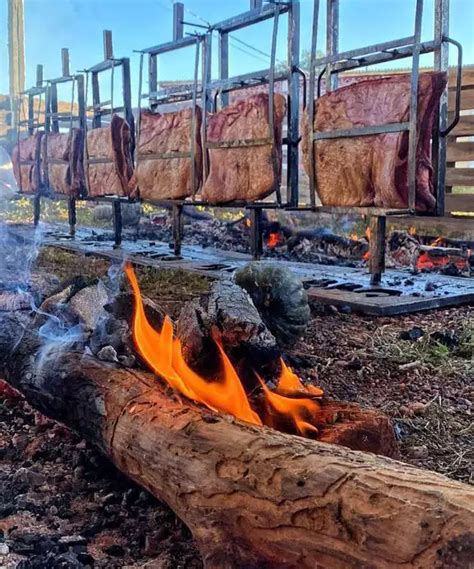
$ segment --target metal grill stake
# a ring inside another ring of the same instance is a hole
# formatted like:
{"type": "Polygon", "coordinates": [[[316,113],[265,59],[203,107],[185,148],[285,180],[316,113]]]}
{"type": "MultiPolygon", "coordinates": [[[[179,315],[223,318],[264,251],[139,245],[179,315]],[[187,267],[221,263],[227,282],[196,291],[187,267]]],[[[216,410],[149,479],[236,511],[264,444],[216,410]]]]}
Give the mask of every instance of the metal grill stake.
{"type": "MultiPolygon", "coordinates": [[[[65,48],[61,49],[62,76],[48,80],[46,111],[49,127],[47,132],[58,133],[65,130],[71,134],[75,124],[85,131],[86,123],[84,81],[83,74],[70,74],[69,50],[65,48]],[[58,104],[58,85],[71,85],[71,98],[68,112],[60,112],[58,104]]],[[[44,145],[43,167],[45,178],[44,196],[51,199],[65,199],[63,195],[55,193],[49,182],[49,165],[54,164],[70,164],[72,157],[67,161],[59,159],[47,159],[47,149],[48,137],[44,145]]],[[[78,196],[67,196],[68,206],[69,233],[72,238],[75,234],[76,214],[76,199],[84,196],[81,188],[78,196]]]]}
{"type": "MultiPolygon", "coordinates": [[[[85,105],[87,111],[91,111],[93,115],[91,127],[93,129],[102,127],[102,117],[115,114],[122,115],[129,125],[131,138],[131,154],[133,155],[135,148],[135,124],[132,106],[131,93],[130,62],[129,58],[114,58],[113,51],[112,31],[108,30],[103,31],[104,60],[90,68],[85,70],[86,76],[86,98],[88,97],[89,77],[91,77],[92,101],[92,106],[85,105]],[[110,98],[102,101],[99,80],[100,74],[110,70],[110,98]],[[119,106],[115,106],[115,78],[116,68],[120,68],[122,73],[122,83],[121,100],[119,106]]],[[[90,196],[90,186],[89,165],[100,163],[112,163],[111,159],[105,158],[91,159],[87,143],[87,137],[88,123],[84,138],[84,149],[86,181],[88,194],[88,199],[92,201],[112,203],[113,211],[114,240],[115,247],[120,247],[122,240],[122,220],[121,203],[130,201],[129,197],[113,196],[90,196]]]]}
{"type": "MultiPolygon", "coordinates": [[[[424,0],[416,0],[414,32],[412,36],[338,53],[339,13],[339,0],[328,0],[326,21],[327,55],[321,58],[316,57],[316,52],[320,1],[314,0],[311,52],[310,59],[308,118],[312,136],[309,155],[309,176],[311,208],[334,213],[363,213],[381,216],[377,225],[379,229],[374,236],[373,250],[380,256],[384,255],[384,248],[379,241],[385,240],[385,215],[416,214],[416,176],[417,118],[419,70],[419,56],[424,53],[434,53],[435,61],[434,70],[447,72],[448,67],[447,46],[448,42],[459,45],[448,37],[448,22],[449,0],[435,0],[435,15],[434,40],[421,43],[421,32],[424,0]],[[319,207],[315,200],[319,198],[314,145],[320,140],[352,137],[403,131],[408,131],[408,208],[400,210],[381,208],[341,207],[319,207]],[[343,129],[326,132],[314,132],[316,74],[319,67],[323,68],[317,79],[317,94],[319,98],[321,78],[326,74],[326,91],[337,88],[337,76],[340,72],[408,57],[412,58],[410,89],[409,121],[400,123],[379,125],[370,127],[343,129]]],[[[433,143],[432,148],[437,206],[436,215],[444,215],[444,202],[446,155],[446,143],[444,137],[447,133],[447,86],[442,97],[439,111],[433,134],[433,143]]],[[[460,76],[460,67],[462,63],[462,53],[459,48],[458,77],[455,101],[459,101],[461,85],[460,76]]],[[[383,258],[371,262],[371,267],[384,267],[383,258]]],[[[372,274],[372,283],[380,282],[380,270],[372,274]]],[[[456,105],[456,116],[459,117],[459,105],[456,105]]]]}
{"type": "MultiPolygon", "coordinates": [[[[18,146],[20,141],[22,131],[25,126],[29,136],[31,136],[43,129],[45,132],[49,132],[49,118],[46,111],[46,103],[48,88],[44,83],[43,76],[43,65],[38,64],[36,70],[36,85],[18,94],[15,108],[19,109],[19,119],[16,123],[16,139],[18,146]],[[42,103],[43,105],[43,94],[45,97],[44,121],[40,122],[42,103]],[[28,115],[25,118],[24,100],[25,96],[27,100],[28,115]],[[35,121],[35,101],[37,101],[37,112],[35,121]]],[[[24,196],[23,189],[22,170],[21,166],[26,165],[36,165],[36,171],[39,176],[41,165],[41,153],[38,147],[33,160],[22,160],[19,149],[18,166],[19,164],[19,187],[20,191],[24,196]]],[[[40,219],[41,201],[41,197],[39,189],[33,197],[33,217],[34,225],[37,226],[40,219]]]]}

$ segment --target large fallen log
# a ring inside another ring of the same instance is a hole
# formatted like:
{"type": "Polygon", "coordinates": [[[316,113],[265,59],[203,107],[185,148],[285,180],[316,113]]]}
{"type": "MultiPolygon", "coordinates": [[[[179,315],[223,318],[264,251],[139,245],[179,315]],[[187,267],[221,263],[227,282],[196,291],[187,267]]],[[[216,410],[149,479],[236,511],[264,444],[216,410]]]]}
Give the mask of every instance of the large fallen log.
{"type": "Polygon", "coordinates": [[[212,569],[240,568],[383,569],[403,567],[459,569],[469,567],[474,546],[474,490],[470,487],[433,473],[420,470],[395,461],[246,424],[171,397],[152,374],[106,364],[80,351],[45,351],[29,317],[20,312],[0,315],[0,368],[8,382],[23,393],[31,404],[48,416],[69,426],[91,441],[125,473],[171,507],[192,531],[202,554],[205,566],[212,569]]]}

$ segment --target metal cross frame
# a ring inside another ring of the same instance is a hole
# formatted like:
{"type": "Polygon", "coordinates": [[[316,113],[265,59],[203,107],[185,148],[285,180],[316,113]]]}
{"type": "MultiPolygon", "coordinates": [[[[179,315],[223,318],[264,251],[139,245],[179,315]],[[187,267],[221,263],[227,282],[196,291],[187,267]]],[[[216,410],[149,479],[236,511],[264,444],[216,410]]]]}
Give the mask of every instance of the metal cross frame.
{"type": "MultiPolygon", "coordinates": [[[[59,133],[65,122],[70,132],[75,122],[80,128],[85,129],[86,120],[85,103],[84,78],[82,74],[70,74],[69,52],[68,48],[62,48],[61,53],[62,75],[56,78],[48,80],[46,114],[49,126],[47,132],[59,133]],[[71,98],[69,111],[60,112],[58,105],[58,85],[71,84],[71,98]],[[75,110],[76,98],[77,100],[77,111],[75,110]]],[[[69,232],[71,237],[75,236],[76,216],[76,196],[67,196],[69,232]]],[[[61,199],[65,199],[63,195],[57,193],[49,187],[48,168],[47,156],[43,156],[43,166],[46,173],[46,185],[43,189],[41,195],[47,198],[61,199]]],[[[67,162],[60,160],[55,160],[55,162],[67,162]]]]}
{"type": "MultiPolygon", "coordinates": [[[[421,54],[434,53],[434,70],[448,72],[448,43],[454,44],[459,50],[458,67],[462,64],[461,45],[448,37],[449,23],[449,0],[435,0],[434,37],[433,41],[421,42],[421,30],[424,0],[416,0],[414,32],[411,36],[338,53],[339,35],[339,0],[328,0],[326,21],[327,55],[321,58],[316,57],[320,0],[314,0],[313,22],[308,97],[309,125],[314,125],[315,108],[314,104],[316,84],[320,82],[322,75],[326,73],[327,91],[337,87],[337,74],[341,72],[400,59],[412,57],[409,121],[404,122],[323,132],[313,132],[313,145],[319,140],[364,136],[382,133],[407,131],[409,136],[408,167],[408,184],[409,188],[408,209],[396,209],[353,207],[318,207],[316,203],[317,186],[314,150],[309,153],[310,172],[309,176],[311,207],[335,213],[357,213],[377,215],[399,215],[416,213],[416,163],[418,86],[419,74],[419,58],[421,54]],[[316,81],[316,69],[321,66],[325,67],[316,81]]],[[[435,172],[435,192],[437,203],[435,215],[444,215],[444,201],[446,153],[446,135],[453,127],[459,116],[459,105],[457,105],[455,120],[451,126],[447,128],[447,86],[442,96],[437,120],[433,134],[433,149],[435,172]]],[[[461,84],[458,80],[456,93],[460,93],[461,84]]]]}
{"type": "MultiPolygon", "coordinates": [[[[50,124],[49,117],[47,113],[47,98],[48,86],[44,83],[43,74],[43,65],[38,64],[36,70],[36,85],[19,94],[19,99],[16,107],[23,111],[23,97],[27,97],[28,113],[28,118],[22,119],[20,115],[16,127],[16,133],[17,143],[19,143],[22,127],[26,127],[29,135],[34,135],[36,131],[43,128],[45,132],[49,132],[50,124]],[[40,124],[41,107],[44,96],[44,121],[40,124]],[[34,109],[36,97],[38,100],[38,108],[36,118],[34,109]]],[[[38,225],[40,219],[41,199],[39,190],[33,195],[34,225],[38,225]]],[[[19,180],[20,192],[22,192],[22,182],[21,165],[31,165],[31,161],[19,159],[19,180]]],[[[39,148],[37,154],[33,161],[37,166],[39,171],[41,160],[39,148]]]]}
{"type": "MultiPolygon", "coordinates": [[[[135,144],[135,132],[131,93],[130,64],[130,58],[116,58],[113,54],[112,32],[104,29],[103,36],[104,61],[84,70],[86,74],[86,112],[92,112],[91,129],[102,127],[102,117],[115,114],[122,114],[130,127],[131,141],[131,151],[133,156],[135,144]],[[100,74],[107,71],[111,71],[110,90],[110,99],[104,101],[101,97],[99,79],[100,74]],[[117,68],[121,69],[122,81],[121,103],[118,107],[114,105],[114,76],[117,68]],[[87,106],[89,76],[91,77],[92,97],[92,106],[87,106]]],[[[112,203],[113,211],[114,240],[115,246],[119,247],[122,241],[122,220],[121,203],[131,201],[128,197],[114,196],[89,196],[85,199],[92,201],[103,201],[112,203]]],[[[90,159],[88,154],[87,137],[88,121],[86,121],[84,141],[84,158],[86,185],[89,192],[89,164],[100,162],[112,162],[108,159],[90,159]]]]}
{"type": "MultiPolygon", "coordinates": [[[[175,158],[189,158],[191,162],[191,180],[192,194],[191,203],[195,203],[195,195],[198,189],[198,185],[196,181],[195,150],[197,134],[197,122],[196,115],[198,98],[202,101],[203,111],[202,129],[205,129],[205,120],[206,110],[210,107],[206,98],[207,93],[203,87],[210,72],[210,61],[211,39],[209,34],[193,34],[183,37],[183,4],[178,3],[174,5],[173,40],[162,44],[140,50],[140,66],[139,77],[137,147],[135,155],[135,167],[141,160],[167,160],[175,158]],[[179,151],[141,155],[138,151],[138,143],[140,134],[142,103],[143,98],[148,100],[148,106],[151,111],[156,111],[160,105],[188,101],[192,102],[191,138],[189,151],[179,151]],[[195,47],[193,84],[167,88],[159,89],[158,68],[158,56],[188,47],[195,47]],[[148,55],[148,93],[142,94],[144,55],[148,55]],[[202,62],[201,84],[199,86],[199,67],[200,57],[202,62]]],[[[180,256],[183,231],[183,220],[182,216],[184,200],[146,200],[155,205],[171,205],[172,211],[174,251],[175,256],[180,256]]]]}
{"type": "Polygon", "coordinates": [[[326,31],[326,56],[319,59],[316,55],[320,0],[314,0],[308,98],[308,121],[311,126],[311,145],[309,155],[309,174],[311,209],[333,213],[355,213],[376,216],[371,220],[372,234],[370,242],[370,258],[369,267],[372,285],[379,285],[385,265],[386,215],[416,215],[416,152],[418,136],[417,127],[418,86],[419,80],[419,59],[421,54],[434,53],[434,71],[448,71],[448,43],[454,45],[458,51],[458,63],[456,91],[456,109],[454,119],[448,128],[448,85],[443,92],[432,133],[432,147],[436,204],[434,215],[444,216],[444,204],[446,161],[446,136],[459,120],[460,106],[462,51],[461,45],[449,37],[449,0],[435,0],[434,25],[434,40],[421,42],[421,35],[424,0],[416,0],[414,35],[339,53],[339,0],[327,0],[326,31]],[[321,140],[364,136],[391,132],[408,132],[408,207],[404,209],[395,209],[371,207],[322,207],[316,205],[317,187],[317,174],[314,152],[314,144],[321,140]],[[338,73],[359,68],[409,57],[412,57],[409,114],[408,121],[357,128],[343,129],[325,132],[314,132],[316,82],[319,98],[321,78],[326,74],[326,87],[328,91],[337,88],[338,73]],[[316,81],[316,72],[317,67],[323,68],[316,81]]]}
{"type": "MultiPolygon", "coordinates": [[[[179,2],[174,4],[173,41],[141,50],[139,92],[139,106],[143,99],[148,99],[149,107],[154,110],[158,105],[174,102],[192,100],[194,118],[196,101],[200,98],[205,111],[216,110],[218,96],[222,105],[228,104],[228,93],[250,87],[269,84],[269,136],[261,140],[240,140],[215,144],[208,143],[206,137],[206,112],[203,113],[201,132],[204,179],[209,171],[207,149],[219,147],[245,147],[263,144],[274,144],[274,86],[276,82],[288,81],[289,86],[287,99],[288,117],[288,133],[282,142],[288,146],[287,168],[288,188],[286,203],[282,203],[280,188],[276,190],[277,202],[254,202],[236,201],[216,207],[227,207],[249,208],[252,218],[252,250],[255,258],[261,255],[261,221],[263,208],[278,208],[290,205],[296,207],[298,203],[299,96],[300,76],[305,80],[305,75],[299,68],[299,0],[270,0],[264,7],[262,0],[250,0],[250,10],[208,27],[184,21],[184,5],[179,2]],[[229,55],[228,42],[230,33],[273,18],[272,42],[269,68],[229,78],[229,55]],[[196,49],[194,79],[192,86],[181,86],[158,90],[158,74],[157,57],[161,54],[194,45],[196,49]],[[288,12],[288,71],[275,74],[275,62],[279,17],[288,12]],[[214,31],[218,34],[219,64],[219,79],[211,80],[211,44],[214,31]],[[143,58],[147,53],[149,57],[148,68],[148,93],[142,95],[143,73],[143,58]],[[207,28],[203,34],[194,34],[184,37],[184,25],[207,28]],[[202,45],[202,83],[198,85],[199,50],[202,45]]],[[[183,205],[211,205],[206,202],[196,201],[194,191],[190,200],[159,200],[149,202],[156,205],[171,206],[173,210],[173,230],[175,255],[179,255],[181,250],[183,205]]],[[[136,163],[142,159],[164,159],[177,157],[177,153],[167,153],[162,156],[153,155],[143,156],[136,155],[136,163]]],[[[179,153],[179,157],[195,156],[192,147],[190,153],[179,153]]],[[[141,129],[139,125],[137,138],[141,129]]],[[[191,187],[196,188],[194,181],[191,187]]]]}

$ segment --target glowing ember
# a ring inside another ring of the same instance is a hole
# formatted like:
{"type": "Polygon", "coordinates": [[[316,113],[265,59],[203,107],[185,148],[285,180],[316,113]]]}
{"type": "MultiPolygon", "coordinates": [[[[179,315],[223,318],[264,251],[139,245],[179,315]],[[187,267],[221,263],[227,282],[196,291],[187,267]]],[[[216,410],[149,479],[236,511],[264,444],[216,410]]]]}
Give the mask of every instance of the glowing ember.
{"type": "Polygon", "coordinates": [[[355,233],[353,233],[349,235],[349,239],[353,241],[358,241],[359,239],[358,235],[355,233]]]}
{"type": "Polygon", "coordinates": [[[277,246],[278,245],[280,241],[280,237],[278,233],[276,232],[274,233],[270,233],[267,241],[267,245],[269,248],[273,248],[277,246]]]}
{"type": "Polygon", "coordinates": [[[408,230],[408,234],[413,237],[417,235],[417,231],[415,226],[411,226],[408,230]]]}
{"type": "Polygon", "coordinates": [[[298,433],[303,434],[318,431],[311,423],[320,408],[314,398],[322,396],[323,391],[316,387],[303,385],[298,377],[281,360],[282,372],[277,384],[276,392],[271,391],[261,380],[266,410],[263,418],[252,408],[242,383],[234,367],[220,344],[216,344],[222,361],[220,377],[211,382],[202,377],[189,367],[183,358],[180,340],[174,337],[173,325],[169,317],[165,317],[161,331],[155,330],[147,319],[136,276],[132,267],[128,265],[125,270],[134,293],[135,307],[133,326],[133,337],[138,352],[154,372],[176,390],[190,399],[203,404],[213,411],[228,413],[242,420],[258,425],[275,426],[277,415],[283,416],[292,423],[298,433]]]}
{"type": "Polygon", "coordinates": [[[467,269],[467,259],[462,259],[448,255],[430,255],[429,252],[424,252],[418,257],[416,265],[417,269],[422,270],[433,270],[445,267],[451,264],[455,265],[457,269],[462,270],[460,271],[467,269]]]}

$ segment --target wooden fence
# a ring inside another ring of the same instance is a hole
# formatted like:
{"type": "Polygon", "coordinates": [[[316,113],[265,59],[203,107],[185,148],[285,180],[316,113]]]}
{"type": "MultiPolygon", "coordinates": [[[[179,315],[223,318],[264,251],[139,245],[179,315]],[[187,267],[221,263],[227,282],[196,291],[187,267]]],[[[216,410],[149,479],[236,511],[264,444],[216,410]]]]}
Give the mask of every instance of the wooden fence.
{"type": "MultiPolygon", "coordinates": [[[[447,166],[446,183],[447,187],[446,204],[446,211],[451,213],[474,212],[474,65],[463,67],[461,99],[461,117],[458,124],[448,137],[447,154],[447,166]]],[[[450,112],[454,110],[455,100],[455,87],[456,81],[455,70],[451,69],[449,79],[449,95],[448,104],[450,112]]]]}

